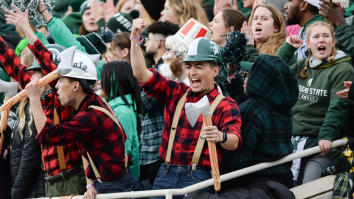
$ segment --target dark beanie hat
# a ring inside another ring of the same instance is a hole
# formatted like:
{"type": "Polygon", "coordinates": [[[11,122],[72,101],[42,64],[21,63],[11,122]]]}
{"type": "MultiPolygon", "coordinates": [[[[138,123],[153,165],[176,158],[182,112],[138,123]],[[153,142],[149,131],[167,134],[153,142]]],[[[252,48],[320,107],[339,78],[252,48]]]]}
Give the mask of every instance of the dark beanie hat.
{"type": "MultiPolygon", "coordinates": [[[[87,0],[83,2],[80,7],[80,12],[82,16],[84,12],[88,9],[90,9],[90,6],[92,2],[92,0],[87,0]]],[[[102,1],[98,0],[99,4],[101,4],[101,2],[102,1]]]]}
{"type": "Polygon", "coordinates": [[[80,6],[81,6],[84,1],[85,3],[85,0],[71,0],[70,4],[71,8],[72,6],[73,12],[79,12],[80,10],[80,6]]]}
{"type": "Polygon", "coordinates": [[[106,43],[110,43],[113,39],[114,36],[112,31],[110,30],[105,30],[101,33],[96,33],[94,32],[87,35],[77,37],[76,40],[79,41],[82,46],[84,46],[88,54],[101,54],[101,55],[106,51],[106,47],[107,49],[106,43]]]}
{"type": "Polygon", "coordinates": [[[66,15],[61,19],[66,26],[70,29],[73,34],[79,34],[80,28],[80,27],[82,24],[82,17],[80,13],[78,12],[74,12],[66,15]]]}
{"type": "Polygon", "coordinates": [[[115,14],[112,18],[110,18],[106,24],[106,28],[107,27],[115,33],[120,32],[131,32],[132,26],[132,21],[137,18],[139,17],[139,11],[137,10],[132,10],[129,14],[123,13],[119,13],[115,14]]]}
{"type": "Polygon", "coordinates": [[[141,2],[148,13],[154,20],[158,21],[161,16],[160,13],[163,11],[165,2],[167,0],[141,0],[141,2]]]}

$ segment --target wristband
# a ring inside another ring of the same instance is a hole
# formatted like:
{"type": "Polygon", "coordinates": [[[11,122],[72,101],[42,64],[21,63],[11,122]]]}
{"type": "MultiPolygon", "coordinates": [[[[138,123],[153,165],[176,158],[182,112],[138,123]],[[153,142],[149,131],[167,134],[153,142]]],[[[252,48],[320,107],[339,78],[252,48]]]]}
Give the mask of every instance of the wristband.
{"type": "Polygon", "coordinates": [[[94,87],[93,86],[92,90],[95,91],[99,90],[100,87],[98,85],[94,87]]]}
{"type": "Polygon", "coordinates": [[[225,132],[221,132],[223,133],[223,141],[219,142],[220,143],[225,143],[227,140],[227,134],[225,132]]]}
{"type": "Polygon", "coordinates": [[[130,37],[131,40],[137,41],[135,45],[135,47],[139,47],[137,46],[139,45],[144,41],[144,37],[139,37],[133,38],[135,37],[130,37]]]}
{"type": "Polygon", "coordinates": [[[86,189],[91,188],[89,187],[97,188],[93,185],[95,184],[90,184],[86,186],[86,189]]]}
{"type": "Polygon", "coordinates": [[[41,14],[48,9],[45,8],[43,11],[39,12],[41,14]]]}

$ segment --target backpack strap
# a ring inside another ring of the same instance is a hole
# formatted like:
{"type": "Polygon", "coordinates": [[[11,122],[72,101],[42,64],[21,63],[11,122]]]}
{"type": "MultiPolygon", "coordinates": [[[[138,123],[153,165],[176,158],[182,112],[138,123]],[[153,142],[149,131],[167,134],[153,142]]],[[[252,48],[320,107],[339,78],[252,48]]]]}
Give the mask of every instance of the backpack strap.
{"type": "MultiPolygon", "coordinates": [[[[92,105],[88,107],[103,112],[111,118],[117,125],[122,132],[123,132],[123,130],[123,129],[118,121],[118,119],[117,117],[112,115],[108,110],[102,107],[97,106],[93,105],[92,105]]],[[[94,172],[97,179],[101,179],[101,177],[95,165],[88,152],[87,153],[91,166],[92,167],[94,172]]],[[[128,167],[128,156],[126,152],[126,150],[124,150],[125,156],[125,169],[129,168],[128,167]]],[[[108,104],[106,103],[108,107],[112,110],[108,104]]],[[[125,137],[124,134],[125,133],[123,133],[123,137],[125,137]]]]}
{"type": "Polygon", "coordinates": [[[174,141],[177,129],[178,122],[184,105],[186,100],[187,94],[189,89],[188,88],[178,102],[174,115],[169,138],[168,146],[165,163],[170,163],[171,158],[172,148],[174,141]]]}
{"type": "MultiPolygon", "coordinates": [[[[204,126],[204,122],[199,136],[199,137],[192,160],[192,170],[195,170],[200,158],[201,154],[205,141],[204,126]]],[[[213,114],[216,108],[225,97],[221,94],[219,94],[214,100],[210,108],[210,113],[212,113],[213,114]]]]}

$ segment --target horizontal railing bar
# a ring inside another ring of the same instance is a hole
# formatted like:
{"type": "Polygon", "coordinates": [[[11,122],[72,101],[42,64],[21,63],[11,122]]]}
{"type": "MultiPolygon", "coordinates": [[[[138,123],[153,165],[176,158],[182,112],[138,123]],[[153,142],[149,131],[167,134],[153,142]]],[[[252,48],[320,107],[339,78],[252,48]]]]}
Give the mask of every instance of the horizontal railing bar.
{"type": "MultiPolygon", "coordinates": [[[[118,193],[100,194],[96,195],[95,199],[108,199],[129,198],[138,198],[149,197],[162,196],[166,196],[167,199],[171,199],[173,195],[184,195],[204,188],[213,185],[213,179],[210,179],[181,189],[150,190],[146,191],[128,192],[118,193]]],[[[221,176],[221,181],[226,181],[258,171],[294,160],[300,158],[315,154],[321,152],[320,148],[317,146],[312,148],[295,153],[289,155],[281,159],[275,161],[262,163],[232,172],[225,174],[221,176]]],[[[332,149],[337,147],[346,145],[347,140],[337,140],[332,143],[332,149]]],[[[83,196],[74,196],[73,199],[83,199],[83,196]]],[[[59,197],[51,197],[51,199],[59,199],[59,197]]],[[[37,199],[35,198],[28,198],[31,199],[37,199]]]]}

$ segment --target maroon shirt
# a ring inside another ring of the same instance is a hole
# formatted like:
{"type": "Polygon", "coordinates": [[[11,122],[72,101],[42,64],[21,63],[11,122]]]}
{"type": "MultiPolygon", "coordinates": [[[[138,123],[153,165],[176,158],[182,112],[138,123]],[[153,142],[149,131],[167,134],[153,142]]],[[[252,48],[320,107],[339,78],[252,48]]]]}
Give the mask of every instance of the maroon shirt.
{"type": "MultiPolygon", "coordinates": [[[[142,85],[146,94],[155,98],[164,104],[165,104],[165,121],[159,154],[160,158],[165,160],[168,146],[168,142],[174,114],[179,100],[188,88],[187,98],[185,102],[197,103],[205,95],[197,95],[184,83],[166,79],[159,73],[152,69],[149,69],[153,71],[153,75],[148,82],[142,85]]],[[[178,123],[177,130],[172,149],[171,160],[170,164],[183,165],[191,165],[192,159],[199,136],[203,122],[202,116],[200,116],[195,126],[192,128],[187,119],[184,106],[183,107],[178,123]]],[[[236,102],[227,96],[220,103],[212,116],[212,124],[218,128],[219,130],[228,134],[234,134],[238,136],[239,140],[238,148],[241,148],[241,119],[239,110],[236,102]]],[[[198,165],[198,166],[211,167],[209,155],[209,151],[207,147],[207,142],[205,142],[198,165]]],[[[205,94],[208,98],[211,104],[218,95],[217,85],[214,83],[214,89],[205,94]]],[[[224,150],[220,144],[216,144],[218,153],[218,159],[220,163],[223,159],[219,150],[224,150]]]]}

